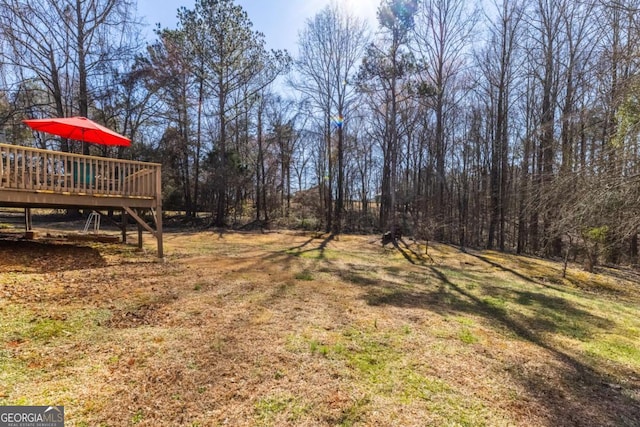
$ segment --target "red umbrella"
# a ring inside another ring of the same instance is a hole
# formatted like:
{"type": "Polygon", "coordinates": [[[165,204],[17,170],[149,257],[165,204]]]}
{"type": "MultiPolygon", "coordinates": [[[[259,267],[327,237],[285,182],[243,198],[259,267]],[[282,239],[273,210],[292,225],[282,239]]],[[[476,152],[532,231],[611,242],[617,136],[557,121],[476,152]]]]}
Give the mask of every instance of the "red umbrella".
{"type": "Polygon", "coordinates": [[[113,146],[130,146],[131,140],[111,130],[84,117],[72,117],[68,118],[30,119],[22,121],[33,129],[64,137],[70,139],[99,144],[113,146]]]}

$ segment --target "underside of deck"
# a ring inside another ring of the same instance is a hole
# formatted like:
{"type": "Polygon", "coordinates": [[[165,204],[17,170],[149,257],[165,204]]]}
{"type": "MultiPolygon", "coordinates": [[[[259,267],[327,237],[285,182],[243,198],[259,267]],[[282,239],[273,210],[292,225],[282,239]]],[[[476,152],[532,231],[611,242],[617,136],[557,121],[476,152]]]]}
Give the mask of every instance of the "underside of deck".
{"type": "Polygon", "coordinates": [[[123,236],[126,236],[127,216],[133,217],[138,224],[140,235],[143,229],[149,232],[156,238],[158,245],[158,256],[163,258],[161,184],[161,169],[159,164],[79,155],[4,144],[0,144],[0,207],[18,207],[27,210],[33,208],[109,210],[114,209],[123,211],[123,236]],[[144,211],[150,211],[153,219],[153,227],[143,220],[144,211]]]}

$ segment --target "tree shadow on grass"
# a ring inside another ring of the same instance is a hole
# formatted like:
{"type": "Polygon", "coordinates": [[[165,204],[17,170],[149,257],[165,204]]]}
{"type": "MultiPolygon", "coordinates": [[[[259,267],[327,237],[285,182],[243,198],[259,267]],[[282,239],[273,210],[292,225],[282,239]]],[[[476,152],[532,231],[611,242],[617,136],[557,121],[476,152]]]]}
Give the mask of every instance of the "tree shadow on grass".
{"type": "Polygon", "coordinates": [[[317,259],[326,260],[326,249],[328,244],[335,238],[335,234],[330,234],[323,238],[320,244],[316,247],[311,247],[307,248],[316,238],[311,238],[299,245],[293,247],[286,250],[286,253],[296,256],[302,256],[318,251],[317,259]]]}
{"type": "MultiPolygon", "coordinates": [[[[624,287],[620,285],[611,285],[603,281],[587,279],[577,279],[570,274],[561,279],[561,274],[559,269],[556,278],[551,280],[552,283],[562,283],[563,280],[568,282],[574,287],[583,291],[597,294],[608,298],[614,300],[638,301],[638,287],[624,287]]],[[[491,266],[499,269],[525,281],[562,292],[568,292],[565,288],[551,284],[542,280],[537,280],[533,277],[529,277],[477,253],[471,253],[469,254],[491,266]]],[[[621,269],[608,269],[606,273],[620,280],[628,281],[629,284],[640,283],[636,279],[640,276],[629,269],[626,275],[620,273],[621,269]]],[[[533,264],[519,259],[525,257],[519,257],[518,261],[518,265],[523,269],[531,268],[533,264]]]]}
{"type": "MultiPolygon", "coordinates": [[[[640,385],[636,373],[626,371],[632,383],[624,385],[599,370],[595,364],[591,366],[559,348],[544,337],[546,333],[560,334],[573,339],[586,339],[598,333],[615,327],[614,322],[583,310],[570,301],[541,292],[513,290],[483,284],[479,292],[472,292],[463,285],[454,283],[449,276],[465,276],[465,271],[425,265],[424,272],[433,279],[425,285],[354,279],[350,281],[366,288],[367,292],[364,298],[371,305],[389,305],[401,307],[426,309],[443,315],[465,313],[483,317],[522,340],[533,344],[545,350],[564,367],[551,379],[544,379],[538,369],[527,370],[515,366],[510,372],[515,380],[523,384],[533,398],[545,406],[550,425],[596,425],[629,426],[636,425],[640,417],[640,402],[636,396],[640,393],[640,385]],[[528,310],[508,310],[507,302],[521,305],[528,310]]],[[[470,283],[472,289],[479,285],[470,283]]],[[[541,286],[530,280],[526,282],[541,286]]]]}
{"type": "Polygon", "coordinates": [[[507,267],[497,262],[491,260],[486,257],[479,254],[470,253],[468,254],[480,260],[489,265],[505,272],[509,273],[518,278],[525,281],[530,283],[547,287],[554,288],[529,276],[523,274],[513,269],[507,267]]]}
{"type": "Polygon", "coordinates": [[[412,249],[408,243],[401,238],[399,238],[393,242],[393,245],[401,254],[407,261],[414,265],[418,265],[425,266],[429,263],[435,264],[434,260],[427,254],[419,253],[412,249]]]}
{"type": "Polygon", "coordinates": [[[533,311],[537,315],[527,317],[516,311],[512,315],[525,325],[527,329],[536,333],[546,332],[557,333],[576,339],[582,340],[592,338],[597,331],[603,331],[613,329],[616,325],[612,321],[579,308],[565,298],[550,295],[540,292],[515,290],[485,284],[482,288],[482,295],[486,297],[480,300],[491,305],[493,301],[506,301],[514,303],[533,311]]]}

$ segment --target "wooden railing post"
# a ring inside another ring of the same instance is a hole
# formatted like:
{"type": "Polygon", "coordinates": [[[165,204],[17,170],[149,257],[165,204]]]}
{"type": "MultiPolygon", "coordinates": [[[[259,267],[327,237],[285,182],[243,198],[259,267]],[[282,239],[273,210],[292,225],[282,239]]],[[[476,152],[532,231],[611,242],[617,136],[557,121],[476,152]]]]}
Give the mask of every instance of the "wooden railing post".
{"type": "Polygon", "coordinates": [[[163,222],[162,201],[161,178],[161,166],[157,165],[156,167],[155,180],[155,200],[156,208],[155,206],[156,214],[156,233],[158,252],[158,258],[164,258],[163,249],[163,222]]]}

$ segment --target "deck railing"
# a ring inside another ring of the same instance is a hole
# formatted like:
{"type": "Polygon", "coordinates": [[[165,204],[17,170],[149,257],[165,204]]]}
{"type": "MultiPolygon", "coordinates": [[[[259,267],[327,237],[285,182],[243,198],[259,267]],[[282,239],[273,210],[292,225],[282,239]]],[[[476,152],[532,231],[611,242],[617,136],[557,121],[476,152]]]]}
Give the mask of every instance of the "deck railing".
{"type": "Polygon", "coordinates": [[[155,163],[140,162],[74,154],[5,144],[0,144],[0,190],[5,189],[31,191],[44,191],[83,195],[154,198],[159,197],[158,193],[160,174],[160,165],[155,163]]]}

